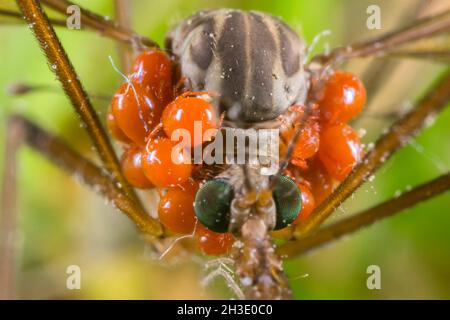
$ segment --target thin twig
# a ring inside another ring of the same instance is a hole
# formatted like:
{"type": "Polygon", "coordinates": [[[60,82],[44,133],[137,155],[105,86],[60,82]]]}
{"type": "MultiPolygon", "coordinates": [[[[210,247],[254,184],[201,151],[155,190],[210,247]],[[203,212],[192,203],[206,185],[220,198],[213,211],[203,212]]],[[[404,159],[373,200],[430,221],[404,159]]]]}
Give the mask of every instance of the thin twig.
{"type": "Polygon", "coordinates": [[[163,233],[159,222],[149,216],[145,211],[138,208],[129,198],[125,196],[113,181],[97,166],[74,151],[58,138],[53,135],[46,132],[21,116],[12,116],[9,122],[20,128],[24,137],[24,142],[37,151],[45,156],[51,161],[55,163],[70,174],[73,175],[102,194],[129,217],[138,227],[144,234],[159,236],[163,233]]]}
{"type": "MultiPolygon", "coordinates": [[[[0,8],[0,16],[4,16],[9,17],[15,19],[14,21],[21,22],[19,23],[23,24],[23,17],[21,13],[14,11],[0,8]]],[[[49,19],[52,25],[62,27],[67,27],[66,21],[54,19],[49,19]]]]}
{"type": "MultiPolygon", "coordinates": [[[[373,102],[377,96],[383,92],[382,89],[386,88],[389,84],[388,78],[389,80],[399,66],[399,61],[395,59],[373,59],[365,69],[362,78],[364,84],[368,93],[367,98],[366,105],[358,117],[355,122],[362,121],[364,115],[367,115],[373,106],[373,102]]],[[[424,11],[430,4],[427,0],[421,0],[411,4],[411,11],[402,10],[401,15],[395,20],[397,21],[406,22],[417,21],[424,11]]]]}
{"type": "MultiPolygon", "coordinates": [[[[59,87],[47,84],[33,84],[25,82],[20,81],[12,83],[7,87],[6,91],[9,95],[14,96],[20,96],[33,93],[46,92],[58,94],[62,94],[62,93],[59,87]]],[[[100,100],[104,101],[108,103],[111,101],[112,94],[93,92],[88,92],[89,97],[93,100],[100,100]]]]}
{"type": "Polygon", "coordinates": [[[357,57],[365,57],[375,55],[383,55],[389,53],[390,50],[395,49],[402,45],[418,40],[446,32],[450,32],[450,9],[437,15],[420,19],[399,30],[368,41],[358,43],[348,46],[335,49],[328,54],[319,55],[313,60],[325,64],[332,62],[339,62],[357,57]]]}
{"type": "MultiPolygon", "coordinates": [[[[81,15],[81,24],[98,32],[103,35],[134,46],[136,45],[151,48],[157,48],[159,47],[157,43],[150,39],[139,35],[131,30],[122,27],[118,25],[113,21],[83,8],[77,5],[80,9],[81,15]]],[[[42,3],[63,14],[66,14],[66,11],[69,6],[74,5],[72,2],[65,0],[41,0],[42,3]]]]}
{"type": "Polygon", "coordinates": [[[89,99],[68,57],[58,39],[55,33],[39,3],[35,0],[16,0],[25,18],[31,27],[54,72],[61,83],[65,92],[70,99],[75,109],[84,123],[94,145],[107,170],[112,174],[117,181],[119,185],[135,204],[137,212],[143,210],[139,200],[134,191],[122,174],[118,160],[107,135],[98,117],[95,112],[89,99]]]}
{"type": "Polygon", "coordinates": [[[302,224],[298,226],[294,232],[296,238],[304,237],[320,226],[321,223],[332,214],[337,207],[345,200],[371,175],[397,150],[403,146],[414,136],[415,136],[431,117],[435,117],[438,112],[443,109],[450,100],[450,72],[448,72],[440,80],[417,105],[417,106],[394,124],[387,133],[380,138],[373,149],[369,151],[361,162],[326,200],[320,204],[302,224]]]}
{"type": "Polygon", "coordinates": [[[450,172],[431,181],[421,185],[398,197],[387,201],[372,208],[363,211],[348,218],[329,226],[322,228],[312,235],[302,239],[288,242],[278,248],[278,253],[284,258],[291,258],[311,251],[335,241],[344,236],[359,230],[372,224],[382,219],[386,218],[411,207],[421,202],[441,194],[450,190],[450,172]]]}

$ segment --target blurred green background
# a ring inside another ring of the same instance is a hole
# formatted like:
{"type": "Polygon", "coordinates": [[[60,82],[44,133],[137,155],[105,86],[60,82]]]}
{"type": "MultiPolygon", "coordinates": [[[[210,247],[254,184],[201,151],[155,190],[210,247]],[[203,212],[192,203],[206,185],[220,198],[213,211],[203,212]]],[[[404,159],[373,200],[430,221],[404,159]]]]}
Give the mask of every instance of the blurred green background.
{"type": "MultiPolygon", "coordinates": [[[[108,203],[28,148],[21,148],[18,161],[18,176],[19,236],[17,240],[17,298],[135,298],[139,299],[176,298],[229,298],[232,294],[221,279],[205,289],[200,288],[200,280],[205,274],[202,260],[195,257],[189,262],[172,265],[152,261],[142,240],[131,223],[108,203]],[[82,272],[82,290],[66,290],[66,267],[73,264],[80,265],[82,272]]],[[[406,211],[313,254],[285,263],[297,299],[450,299],[450,197],[446,194],[406,211]],[[368,265],[380,265],[382,278],[382,290],[368,290],[366,286],[368,265]]],[[[174,24],[195,11],[206,8],[227,7],[265,11],[281,17],[298,31],[309,44],[319,32],[329,29],[332,35],[321,40],[315,52],[323,51],[326,43],[331,47],[343,45],[391,30],[414,17],[448,8],[448,1],[432,1],[421,7],[423,1],[291,0],[272,1],[260,0],[159,0],[131,0],[132,26],[138,32],[162,43],[166,31],[174,24]],[[382,30],[368,30],[366,26],[368,4],[377,4],[381,7],[382,30]]],[[[6,121],[10,113],[19,113],[66,140],[69,144],[87,156],[94,157],[92,147],[75,114],[48,67],[35,39],[25,24],[12,24],[1,18],[0,34],[0,166],[3,167],[6,121]],[[6,95],[6,88],[18,81],[36,85],[45,85],[52,89],[17,97],[6,95]]],[[[384,200],[447,171],[450,165],[450,108],[447,109],[413,141],[394,157],[337,212],[335,220],[384,200]]],[[[444,66],[432,62],[407,60],[394,62],[396,68],[385,82],[386,87],[373,99],[365,118],[355,123],[356,128],[363,128],[368,132],[364,139],[366,143],[373,141],[391,122],[386,118],[372,116],[390,111],[417,99],[440,73],[444,66]]],[[[58,28],[57,32],[85,87],[92,94],[112,95],[122,80],[109,63],[108,56],[119,62],[116,43],[91,32],[58,28]]],[[[113,0],[78,0],[79,4],[102,15],[114,17],[113,0]]],[[[363,59],[347,64],[346,69],[362,75],[370,61],[363,59]]],[[[108,100],[93,100],[102,120],[108,107],[108,100]]],[[[0,8],[15,8],[13,0],[0,0],[0,8]]]]}

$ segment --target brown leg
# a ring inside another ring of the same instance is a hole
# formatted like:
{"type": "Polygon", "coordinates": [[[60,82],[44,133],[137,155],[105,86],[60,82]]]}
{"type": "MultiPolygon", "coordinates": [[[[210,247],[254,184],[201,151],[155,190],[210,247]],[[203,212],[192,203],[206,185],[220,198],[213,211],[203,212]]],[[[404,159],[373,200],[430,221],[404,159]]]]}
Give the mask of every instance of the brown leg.
{"type": "MultiPolygon", "coordinates": [[[[139,35],[132,31],[119,25],[113,21],[107,20],[103,17],[95,13],[89,11],[79,6],[81,10],[81,24],[98,32],[103,35],[134,46],[136,45],[151,48],[155,48],[159,47],[157,43],[150,39],[139,35]]],[[[65,0],[42,0],[41,2],[45,5],[65,15],[66,13],[67,7],[73,5],[72,2],[65,0]]]]}
{"type": "MultiPolygon", "coordinates": [[[[2,22],[2,24],[23,24],[23,16],[18,12],[6,9],[0,9],[0,16],[11,18],[11,21],[6,22],[2,22]]],[[[63,27],[67,27],[66,21],[62,20],[52,19],[50,19],[51,24],[54,26],[63,27]]]]}
{"type": "MultiPolygon", "coordinates": [[[[16,0],[19,7],[28,23],[33,25],[32,30],[41,47],[47,58],[48,63],[56,68],[52,69],[60,82],[73,107],[82,120],[96,150],[103,162],[104,166],[125,193],[126,197],[129,197],[136,211],[143,211],[142,205],[134,190],[125,178],[121,170],[119,162],[107,134],[103,127],[79,78],[46,15],[40,4],[37,0],[16,0]]],[[[66,1],[56,1],[59,3],[66,1]]]]}
{"type": "Polygon", "coordinates": [[[162,231],[158,222],[150,217],[143,211],[138,211],[131,201],[103,170],[74,151],[58,138],[50,134],[24,118],[17,115],[11,117],[8,122],[8,128],[5,152],[6,156],[2,191],[0,225],[0,299],[15,299],[15,252],[17,211],[16,202],[16,160],[17,152],[21,145],[25,144],[46,157],[68,173],[77,177],[100,193],[133,220],[142,232],[149,235],[161,235],[162,231]]]}
{"type": "Polygon", "coordinates": [[[417,204],[444,193],[450,191],[450,172],[431,181],[421,185],[400,196],[400,197],[391,199],[376,206],[363,211],[329,226],[320,229],[314,234],[298,240],[289,242],[279,247],[278,252],[282,257],[292,258],[323,246],[351,233],[355,232],[380,220],[412,207],[417,204]]]}
{"type": "MultiPolygon", "coordinates": [[[[126,0],[115,0],[114,4],[115,12],[115,16],[118,26],[130,30],[130,3],[126,0]]],[[[119,54],[121,61],[121,67],[124,73],[128,74],[131,70],[131,65],[133,57],[133,50],[132,46],[129,46],[123,43],[118,43],[119,54]]]]}

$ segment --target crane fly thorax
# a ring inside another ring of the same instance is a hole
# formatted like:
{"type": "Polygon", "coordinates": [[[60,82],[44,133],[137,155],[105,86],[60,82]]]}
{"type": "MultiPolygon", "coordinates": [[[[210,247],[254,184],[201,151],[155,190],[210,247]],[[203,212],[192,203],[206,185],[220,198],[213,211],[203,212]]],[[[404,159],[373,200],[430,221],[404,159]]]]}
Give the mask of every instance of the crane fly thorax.
{"type": "Polygon", "coordinates": [[[179,60],[182,75],[190,80],[193,90],[204,90],[220,94],[220,111],[226,111],[226,119],[244,122],[258,122],[273,119],[285,112],[290,105],[304,102],[308,86],[307,75],[303,68],[305,45],[293,30],[276,17],[258,12],[222,9],[200,12],[190,17],[171,31],[167,38],[168,47],[179,60]]]}

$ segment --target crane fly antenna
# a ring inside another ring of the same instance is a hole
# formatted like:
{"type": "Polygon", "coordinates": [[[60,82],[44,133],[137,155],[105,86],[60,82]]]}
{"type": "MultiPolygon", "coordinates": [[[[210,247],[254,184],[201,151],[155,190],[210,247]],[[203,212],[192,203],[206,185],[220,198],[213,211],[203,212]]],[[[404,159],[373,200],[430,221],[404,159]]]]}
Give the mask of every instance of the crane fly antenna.
{"type": "Polygon", "coordinates": [[[307,48],[305,56],[303,60],[303,63],[306,64],[309,59],[311,54],[314,50],[321,39],[327,36],[331,35],[331,30],[327,30],[329,29],[322,31],[314,37],[311,43],[307,48]]]}

